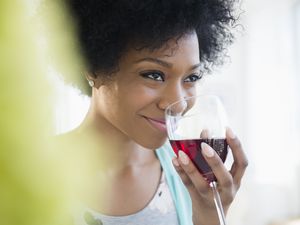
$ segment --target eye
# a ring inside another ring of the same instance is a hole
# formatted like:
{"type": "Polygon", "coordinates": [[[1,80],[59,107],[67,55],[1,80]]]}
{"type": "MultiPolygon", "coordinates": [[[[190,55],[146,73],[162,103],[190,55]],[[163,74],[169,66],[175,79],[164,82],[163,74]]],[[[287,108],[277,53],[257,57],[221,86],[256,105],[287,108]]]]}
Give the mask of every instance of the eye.
{"type": "Polygon", "coordinates": [[[196,74],[192,74],[188,76],[188,77],[184,79],[184,82],[193,82],[191,83],[196,82],[199,80],[203,77],[203,75],[198,73],[194,73],[196,74]]]}
{"type": "Polygon", "coordinates": [[[147,79],[151,79],[155,81],[164,81],[164,74],[162,72],[158,71],[149,71],[147,72],[143,72],[142,71],[141,76],[147,79]]]}

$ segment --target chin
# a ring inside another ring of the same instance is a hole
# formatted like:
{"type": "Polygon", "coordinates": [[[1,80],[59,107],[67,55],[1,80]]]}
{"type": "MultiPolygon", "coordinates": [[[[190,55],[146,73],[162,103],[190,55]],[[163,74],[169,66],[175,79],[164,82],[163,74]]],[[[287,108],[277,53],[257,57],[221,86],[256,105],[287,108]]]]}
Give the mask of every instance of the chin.
{"type": "Polygon", "coordinates": [[[159,148],[164,145],[167,140],[166,136],[165,138],[158,138],[154,140],[150,141],[149,139],[144,141],[140,143],[139,144],[146,148],[156,150],[158,148],[159,148]]]}

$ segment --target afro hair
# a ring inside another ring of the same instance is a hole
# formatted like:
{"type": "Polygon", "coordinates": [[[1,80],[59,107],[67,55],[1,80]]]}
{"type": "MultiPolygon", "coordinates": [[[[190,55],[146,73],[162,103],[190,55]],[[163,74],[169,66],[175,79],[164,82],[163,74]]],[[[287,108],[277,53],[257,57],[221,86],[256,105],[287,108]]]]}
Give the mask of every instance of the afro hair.
{"type": "MultiPolygon", "coordinates": [[[[129,48],[134,46],[138,49],[146,48],[153,50],[160,48],[170,39],[176,37],[180,37],[192,31],[196,32],[199,42],[200,61],[205,71],[210,72],[212,67],[222,64],[226,53],[226,49],[233,41],[234,37],[232,29],[236,24],[237,19],[234,15],[235,0],[65,0],[77,27],[79,44],[83,56],[87,63],[87,71],[95,77],[99,75],[109,77],[118,69],[118,64],[121,57],[129,48]]],[[[84,94],[91,95],[91,90],[87,84],[75,84],[84,94]]]]}

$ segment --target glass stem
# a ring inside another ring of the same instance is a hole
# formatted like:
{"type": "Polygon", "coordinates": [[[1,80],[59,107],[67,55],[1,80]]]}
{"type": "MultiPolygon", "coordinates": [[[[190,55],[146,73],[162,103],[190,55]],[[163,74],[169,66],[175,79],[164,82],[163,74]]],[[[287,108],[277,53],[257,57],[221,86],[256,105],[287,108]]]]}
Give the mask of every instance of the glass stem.
{"type": "Polygon", "coordinates": [[[215,181],[211,182],[210,181],[210,186],[213,192],[214,202],[217,210],[218,218],[219,216],[220,225],[226,225],[226,220],[223,208],[221,201],[221,199],[218,191],[217,186],[215,181]]]}

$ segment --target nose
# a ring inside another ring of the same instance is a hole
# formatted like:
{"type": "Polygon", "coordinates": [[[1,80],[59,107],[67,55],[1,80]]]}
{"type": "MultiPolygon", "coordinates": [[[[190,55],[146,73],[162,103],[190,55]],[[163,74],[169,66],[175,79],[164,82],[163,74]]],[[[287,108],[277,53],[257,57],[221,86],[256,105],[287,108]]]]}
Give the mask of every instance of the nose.
{"type": "Polygon", "coordinates": [[[178,102],[172,106],[172,111],[175,113],[182,113],[187,107],[187,102],[184,100],[186,96],[187,98],[185,91],[181,86],[182,85],[171,85],[167,87],[166,87],[161,95],[161,96],[158,103],[158,108],[161,108],[159,109],[164,110],[173,103],[178,102]]]}

